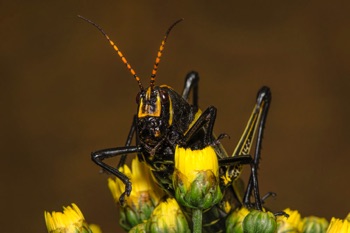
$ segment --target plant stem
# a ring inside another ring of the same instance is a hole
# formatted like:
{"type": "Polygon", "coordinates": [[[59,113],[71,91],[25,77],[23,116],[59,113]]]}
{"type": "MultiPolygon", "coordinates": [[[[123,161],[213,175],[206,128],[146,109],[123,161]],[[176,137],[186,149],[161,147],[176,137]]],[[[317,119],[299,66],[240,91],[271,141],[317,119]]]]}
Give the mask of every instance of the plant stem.
{"type": "Polygon", "coordinates": [[[202,231],[202,209],[192,209],[192,215],[193,229],[193,233],[201,233],[202,231]]]}

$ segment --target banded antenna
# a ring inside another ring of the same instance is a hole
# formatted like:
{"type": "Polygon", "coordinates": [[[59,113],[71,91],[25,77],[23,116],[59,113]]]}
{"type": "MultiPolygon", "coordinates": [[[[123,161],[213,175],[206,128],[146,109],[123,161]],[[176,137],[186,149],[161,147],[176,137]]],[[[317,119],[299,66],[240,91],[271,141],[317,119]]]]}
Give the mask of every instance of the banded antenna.
{"type": "MultiPolygon", "coordinates": [[[[93,25],[94,26],[102,33],[113,48],[118,54],[122,61],[133,76],[137,82],[141,91],[145,90],[144,89],[142,85],[141,81],[139,77],[131,66],[117,46],[109,37],[99,25],[92,21],[80,15],[78,15],[78,17],[93,25]]],[[[160,59],[162,55],[165,45],[167,39],[170,32],[174,27],[174,26],[185,19],[181,18],[172,24],[167,30],[163,40],[162,41],[159,49],[157,55],[153,68],[150,81],[150,88],[153,89],[156,77],[157,70],[160,62],[160,59]]]]}
{"type": "Polygon", "coordinates": [[[88,19],[80,15],[78,15],[78,17],[86,21],[94,26],[102,33],[113,48],[118,54],[122,61],[133,76],[137,82],[139,87],[142,92],[144,89],[142,85],[141,81],[139,77],[131,66],[126,59],[122,53],[116,45],[109,37],[99,25],[88,19]]]}
{"type": "Polygon", "coordinates": [[[171,25],[166,32],[166,33],[163,40],[162,41],[158,52],[157,55],[152,72],[150,81],[150,85],[151,89],[153,89],[155,80],[158,67],[162,53],[164,49],[167,38],[171,31],[174,27],[176,25],[180,22],[184,20],[183,18],[182,18],[178,20],[171,25]]]}

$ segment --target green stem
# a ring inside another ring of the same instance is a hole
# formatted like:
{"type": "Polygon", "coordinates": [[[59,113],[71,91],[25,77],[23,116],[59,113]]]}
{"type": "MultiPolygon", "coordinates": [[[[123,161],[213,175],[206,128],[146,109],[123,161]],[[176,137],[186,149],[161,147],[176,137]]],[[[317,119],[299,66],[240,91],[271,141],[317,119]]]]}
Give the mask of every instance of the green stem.
{"type": "Polygon", "coordinates": [[[192,215],[193,229],[193,233],[201,233],[202,231],[202,209],[192,209],[192,215]]]}

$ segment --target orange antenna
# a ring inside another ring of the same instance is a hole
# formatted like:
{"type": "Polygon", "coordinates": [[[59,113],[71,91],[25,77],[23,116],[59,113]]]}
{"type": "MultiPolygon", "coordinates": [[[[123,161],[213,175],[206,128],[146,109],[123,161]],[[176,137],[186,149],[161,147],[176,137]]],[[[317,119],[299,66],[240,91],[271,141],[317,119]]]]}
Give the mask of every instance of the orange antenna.
{"type": "Polygon", "coordinates": [[[150,82],[150,87],[153,88],[155,80],[158,67],[162,53],[164,49],[165,44],[168,36],[170,32],[173,28],[175,25],[184,20],[183,18],[182,18],[178,20],[171,25],[166,32],[166,33],[163,40],[162,41],[158,52],[157,55],[152,72],[150,82]]]}
{"type": "MultiPolygon", "coordinates": [[[[140,90],[143,91],[144,89],[140,80],[140,79],[136,73],[126,59],[122,53],[116,45],[109,37],[104,31],[101,27],[92,21],[80,15],[78,15],[78,17],[86,21],[96,27],[105,37],[113,48],[118,54],[122,61],[138,83],[140,90]]],[[[174,26],[173,24],[172,28],[174,26]]]]}

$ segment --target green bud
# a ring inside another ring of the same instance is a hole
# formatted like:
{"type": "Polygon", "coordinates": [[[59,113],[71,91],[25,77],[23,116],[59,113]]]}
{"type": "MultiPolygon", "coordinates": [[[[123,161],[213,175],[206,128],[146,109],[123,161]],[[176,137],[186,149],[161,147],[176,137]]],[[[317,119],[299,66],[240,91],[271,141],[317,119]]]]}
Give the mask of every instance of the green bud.
{"type": "Polygon", "coordinates": [[[127,205],[123,207],[120,207],[120,217],[119,222],[121,226],[124,230],[128,231],[135,226],[139,224],[144,222],[149,219],[154,208],[153,204],[150,202],[145,202],[137,206],[140,208],[135,208],[135,206],[131,206],[133,207],[127,205]]]}
{"type": "Polygon", "coordinates": [[[243,223],[243,232],[246,233],[275,233],[277,228],[277,225],[275,217],[273,213],[269,212],[265,212],[256,210],[253,210],[244,218],[243,223]]]}
{"type": "Polygon", "coordinates": [[[320,218],[312,216],[308,217],[305,217],[302,222],[302,228],[301,232],[306,233],[325,233],[327,229],[329,224],[327,220],[324,218],[320,218]]]}

